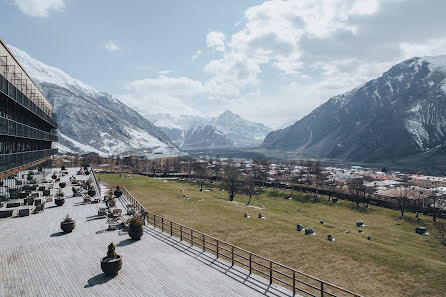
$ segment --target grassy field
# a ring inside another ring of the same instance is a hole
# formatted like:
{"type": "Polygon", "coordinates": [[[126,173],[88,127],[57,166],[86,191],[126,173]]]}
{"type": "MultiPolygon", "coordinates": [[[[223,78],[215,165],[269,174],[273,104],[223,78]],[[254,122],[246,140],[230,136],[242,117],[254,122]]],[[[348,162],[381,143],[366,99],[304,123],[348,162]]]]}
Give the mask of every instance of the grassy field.
{"type": "MultiPolygon", "coordinates": [[[[262,210],[229,202],[227,193],[219,191],[218,186],[206,185],[207,191],[199,192],[195,183],[188,181],[160,180],[134,175],[127,179],[122,179],[116,174],[100,174],[99,179],[113,186],[119,184],[126,187],[148,210],[185,225],[317,277],[366,296],[446,296],[446,247],[442,246],[433,236],[421,236],[416,234],[414,230],[417,225],[414,214],[408,213],[408,219],[400,220],[398,211],[374,207],[363,213],[353,209],[350,202],[342,201],[334,206],[329,204],[326,197],[320,197],[318,201],[313,197],[308,197],[304,194],[293,193],[293,200],[283,199],[283,190],[278,193],[271,190],[253,198],[252,205],[266,208],[262,210]],[[301,232],[296,232],[297,223],[313,227],[317,236],[306,236],[301,232]],[[365,222],[364,233],[360,234],[354,223],[360,219],[365,222]],[[260,211],[267,217],[264,221],[256,218],[260,211]],[[326,240],[328,234],[332,234],[337,241],[331,242],[326,240]],[[251,219],[242,218],[245,211],[251,215],[251,219]],[[183,192],[190,196],[189,200],[183,199],[183,192]],[[320,219],[326,223],[320,225],[320,219]],[[371,236],[372,240],[367,240],[367,236],[371,236]],[[348,229],[350,234],[343,233],[348,229]]],[[[422,224],[431,231],[431,217],[422,216],[422,224]]],[[[243,195],[237,195],[235,201],[245,205],[247,197],[243,195]]]]}

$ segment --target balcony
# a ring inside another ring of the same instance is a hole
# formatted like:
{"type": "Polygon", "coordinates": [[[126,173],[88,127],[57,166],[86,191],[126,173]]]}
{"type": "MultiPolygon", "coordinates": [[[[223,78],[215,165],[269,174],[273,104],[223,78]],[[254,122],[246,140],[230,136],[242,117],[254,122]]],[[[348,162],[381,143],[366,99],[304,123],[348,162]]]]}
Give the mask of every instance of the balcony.
{"type": "Polygon", "coordinates": [[[21,152],[2,155],[0,155],[0,172],[4,172],[4,171],[16,168],[45,158],[53,155],[57,154],[57,149],[47,149],[45,150],[41,150],[25,152],[21,152]]]}
{"type": "Polygon", "coordinates": [[[0,76],[0,91],[22,106],[30,111],[35,114],[43,120],[50,124],[53,127],[57,129],[58,126],[56,121],[51,117],[47,114],[39,107],[21,92],[12,84],[1,75],[0,76]]]}
{"type": "Polygon", "coordinates": [[[57,142],[59,138],[55,135],[20,123],[0,116],[0,135],[4,135],[31,139],[57,142]]]}

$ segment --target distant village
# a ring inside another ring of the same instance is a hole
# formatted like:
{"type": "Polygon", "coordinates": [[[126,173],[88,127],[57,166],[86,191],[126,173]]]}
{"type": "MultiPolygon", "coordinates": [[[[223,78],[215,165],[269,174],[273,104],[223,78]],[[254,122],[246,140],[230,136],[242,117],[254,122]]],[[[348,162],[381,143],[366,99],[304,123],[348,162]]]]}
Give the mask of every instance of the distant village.
{"type": "Polygon", "coordinates": [[[154,177],[199,178],[211,181],[228,178],[227,174],[228,168],[237,168],[240,188],[250,179],[255,181],[260,188],[272,188],[283,191],[285,198],[290,191],[297,190],[318,195],[324,195],[333,200],[343,199],[352,200],[359,206],[377,205],[400,210],[403,217],[405,211],[417,212],[433,215],[433,218],[446,216],[446,177],[411,174],[383,169],[379,170],[357,166],[352,166],[347,168],[325,167],[317,160],[270,162],[266,160],[239,160],[227,158],[206,158],[196,159],[188,157],[159,158],[149,160],[132,155],[125,157],[113,157],[105,158],[93,153],[81,156],[69,154],[60,156],[55,162],[64,162],[71,166],[79,166],[83,163],[92,164],[100,172],[116,172],[140,174],[154,177]]]}

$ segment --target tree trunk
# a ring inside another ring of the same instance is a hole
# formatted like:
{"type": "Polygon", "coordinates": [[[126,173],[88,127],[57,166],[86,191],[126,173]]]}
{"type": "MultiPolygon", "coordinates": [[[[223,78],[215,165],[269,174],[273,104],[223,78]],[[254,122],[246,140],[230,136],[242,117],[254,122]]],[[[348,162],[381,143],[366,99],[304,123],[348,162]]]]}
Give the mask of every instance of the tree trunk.
{"type": "Polygon", "coordinates": [[[252,194],[250,194],[249,197],[249,199],[246,205],[250,205],[251,201],[252,194]]]}

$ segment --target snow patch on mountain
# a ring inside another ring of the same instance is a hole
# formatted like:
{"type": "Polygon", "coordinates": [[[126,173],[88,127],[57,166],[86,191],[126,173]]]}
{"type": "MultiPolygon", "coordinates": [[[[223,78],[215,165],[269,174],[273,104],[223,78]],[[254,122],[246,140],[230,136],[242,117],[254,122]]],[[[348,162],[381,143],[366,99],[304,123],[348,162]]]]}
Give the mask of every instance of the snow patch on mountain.
{"type": "Polygon", "coordinates": [[[32,78],[36,83],[48,83],[60,86],[69,90],[78,95],[98,96],[99,92],[95,89],[88,85],[78,80],[71,77],[60,69],[55,67],[49,66],[44,63],[33,58],[25,52],[13,46],[9,45],[8,46],[9,49],[19,61],[22,66],[32,78]]]}

